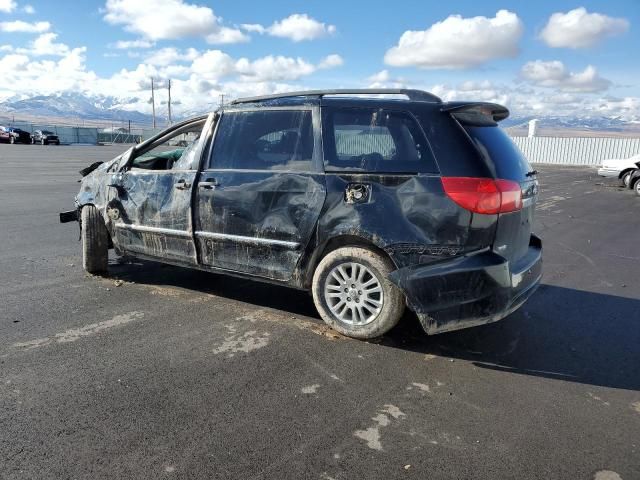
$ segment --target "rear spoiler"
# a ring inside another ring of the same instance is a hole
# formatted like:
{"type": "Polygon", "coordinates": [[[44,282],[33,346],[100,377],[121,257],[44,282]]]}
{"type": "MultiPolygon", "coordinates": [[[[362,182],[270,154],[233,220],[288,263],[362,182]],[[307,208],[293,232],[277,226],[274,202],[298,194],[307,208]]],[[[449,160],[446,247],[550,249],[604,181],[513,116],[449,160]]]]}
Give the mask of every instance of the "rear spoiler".
{"type": "Polygon", "coordinates": [[[484,102],[447,102],[441,109],[442,112],[449,113],[462,123],[468,125],[482,126],[495,125],[509,116],[509,110],[505,107],[499,104],[484,102]]]}

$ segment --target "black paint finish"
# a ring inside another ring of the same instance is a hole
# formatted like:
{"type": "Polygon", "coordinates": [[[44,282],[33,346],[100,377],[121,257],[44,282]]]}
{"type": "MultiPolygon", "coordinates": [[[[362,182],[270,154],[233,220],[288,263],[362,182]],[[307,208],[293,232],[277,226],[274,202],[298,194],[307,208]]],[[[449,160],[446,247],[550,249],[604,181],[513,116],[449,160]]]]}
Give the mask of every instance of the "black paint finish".
{"type": "MultiPolygon", "coordinates": [[[[364,245],[390,257],[397,269],[389,277],[406,294],[408,305],[417,312],[427,333],[435,333],[498,320],[517,307],[535,290],[541,275],[541,241],[530,233],[538,187],[533,178],[521,180],[527,203],[520,212],[497,215],[476,215],[454,203],[443,190],[441,176],[466,176],[494,178],[495,169],[474,144],[462,125],[442,109],[444,104],[373,99],[291,98],[231,106],[225,111],[313,110],[313,163],[311,171],[282,171],[263,169],[216,169],[215,158],[209,160],[216,124],[225,113],[210,116],[200,137],[198,170],[147,170],[130,167],[132,159],[171,132],[165,132],[86,175],[76,202],[78,208],[90,203],[100,208],[117,252],[195,268],[219,271],[308,290],[316,264],[329,250],[346,245],[364,245]],[[335,109],[375,106],[383,111],[400,111],[419,121],[423,135],[414,135],[429,144],[424,167],[415,172],[381,172],[324,170],[323,163],[328,135],[322,140],[321,110],[325,105],[335,109]]],[[[173,128],[177,131],[188,126],[186,121],[173,128]]]]}

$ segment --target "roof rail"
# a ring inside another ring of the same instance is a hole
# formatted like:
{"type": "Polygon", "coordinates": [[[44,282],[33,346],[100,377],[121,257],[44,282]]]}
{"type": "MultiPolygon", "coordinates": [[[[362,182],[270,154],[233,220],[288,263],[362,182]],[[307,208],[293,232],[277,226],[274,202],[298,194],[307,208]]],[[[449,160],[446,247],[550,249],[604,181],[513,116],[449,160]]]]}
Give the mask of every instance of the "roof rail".
{"type": "Polygon", "coordinates": [[[423,101],[435,103],[442,103],[442,100],[437,96],[425,91],[413,89],[384,89],[344,89],[322,90],[315,90],[299,91],[259,96],[240,98],[232,101],[231,104],[251,103],[275,99],[305,96],[311,96],[320,98],[327,95],[373,95],[396,94],[406,95],[411,101],[423,101]]]}

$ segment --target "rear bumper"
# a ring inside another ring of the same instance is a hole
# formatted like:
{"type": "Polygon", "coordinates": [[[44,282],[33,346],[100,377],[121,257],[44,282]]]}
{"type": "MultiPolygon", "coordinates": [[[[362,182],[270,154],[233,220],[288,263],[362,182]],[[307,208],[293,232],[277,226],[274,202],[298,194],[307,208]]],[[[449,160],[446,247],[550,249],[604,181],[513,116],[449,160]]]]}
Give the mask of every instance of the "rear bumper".
{"type": "Polygon", "coordinates": [[[392,272],[389,278],[405,293],[409,305],[417,314],[423,327],[429,335],[476,326],[497,321],[507,316],[518,308],[534,293],[540,282],[542,275],[542,242],[537,236],[531,235],[528,253],[514,264],[491,250],[432,265],[420,265],[403,268],[392,272]]]}
{"type": "Polygon", "coordinates": [[[602,168],[598,168],[597,173],[600,176],[614,178],[618,178],[620,174],[621,170],[616,169],[604,168],[600,167],[602,168]]]}

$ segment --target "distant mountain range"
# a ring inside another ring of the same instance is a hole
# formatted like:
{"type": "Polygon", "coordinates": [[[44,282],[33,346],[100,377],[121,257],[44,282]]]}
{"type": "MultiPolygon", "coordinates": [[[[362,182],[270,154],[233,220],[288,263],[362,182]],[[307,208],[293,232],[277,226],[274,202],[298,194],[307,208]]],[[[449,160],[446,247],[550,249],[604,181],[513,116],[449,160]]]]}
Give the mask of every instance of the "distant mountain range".
{"type": "MultiPolygon", "coordinates": [[[[78,93],[65,93],[45,96],[41,95],[25,98],[10,98],[0,103],[0,117],[12,118],[29,121],[36,119],[41,122],[46,119],[52,123],[86,121],[90,123],[105,122],[131,122],[136,124],[151,125],[153,120],[151,115],[134,110],[127,109],[126,106],[141,102],[139,98],[117,98],[113,96],[89,96],[78,93]]],[[[527,127],[527,122],[535,117],[539,119],[538,130],[562,129],[588,131],[611,132],[640,131],[640,117],[631,123],[615,117],[587,117],[547,116],[536,117],[514,115],[500,124],[510,130],[524,131],[527,127]]],[[[201,110],[184,111],[174,117],[174,121],[183,118],[188,118],[204,112],[214,110],[218,105],[203,105],[201,110]]],[[[157,119],[158,125],[164,125],[166,119],[158,115],[157,119]]]]}
{"type": "Polygon", "coordinates": [[[64,93],[58,95],[40,96],[18,99],[9,99],[0,103],[0,115],[7,116],[13,115],[18,119],[27,119],[33,117],[51,117],[57,119],[65,118],[70,120],[125,121],[146,124],[152,124],[152,116],[138,111],[122,108],[129,104],[138,103],[138,98],[121,99],[111,96],[88,96],[72,93],[64,93]]]}

